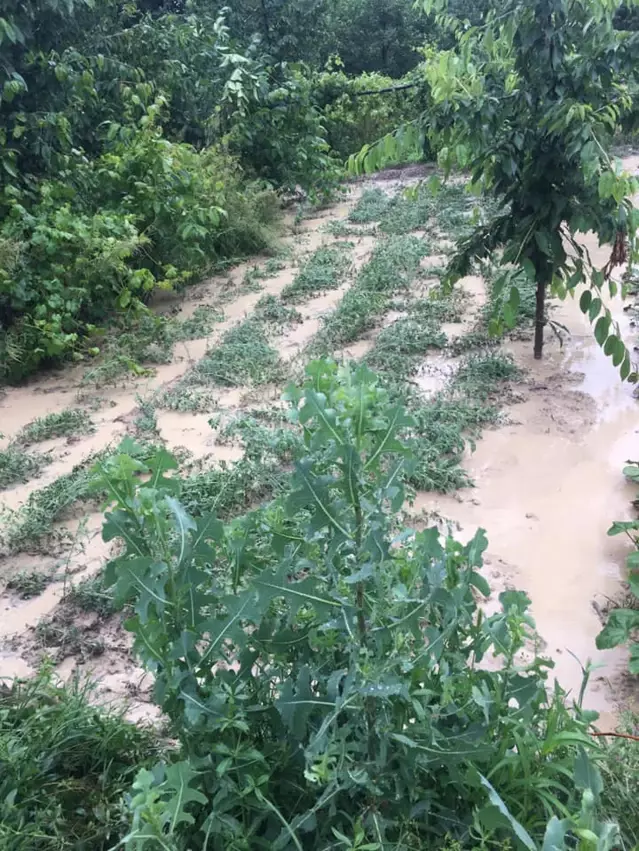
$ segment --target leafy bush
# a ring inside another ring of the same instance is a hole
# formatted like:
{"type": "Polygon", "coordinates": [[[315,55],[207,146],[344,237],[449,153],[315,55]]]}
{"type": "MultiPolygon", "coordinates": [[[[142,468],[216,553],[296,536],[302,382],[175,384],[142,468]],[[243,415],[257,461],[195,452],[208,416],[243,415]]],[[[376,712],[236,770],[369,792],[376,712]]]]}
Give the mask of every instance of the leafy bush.
{"type": "Polygon", "coordinates": [[[316,85],[316,96],[321,107],[327,142],[333,150],[343,159],[392,132],[405,122],[416,118],[421,110],[415,90],[402,88],[411,81],[407,78],[398,80],[378,73],[363,73],[350,78],[341,70],[330,70],[319,75],[316,85]],[[381,94],[373,93],[383,89],[381,94]]]}
{"type": "Polygon", "coordinates": [[[273,242],[272,224],[278,213],[273,195],[258,187],[240,187],[239,175],[231,159],[212,150],[199,153],[187,145],[168,142],[154,123],[155,111],[149,110],[146,123],[133,130],[112,125],[115,135],[109,151],[95,160],[78,165],[68,172],[68,182],[53,180],[40,183],[37,202],[28,208],[19,200],[10,201],[11,212],[1,228],[8,243],[20,247],[0,269],[0,351],[7,377],[15,381],[30,372],[43,361],[50,361],[81,350],[84,339],[115,310],[135,311],[156,287],[171,288],[191,280],[221,257],[242,255],[270,247],[273,242]]]}
{"type": "MultiPolygon", "coordinates": [[[[629,670],[632,674],[639,675],[639,519],[614,522],[608,531],[608,535],[613,536],[624,534],[628,537],[635,549],[627,556],[626,563],[628,574],[629,597],[626,606],[613,608],[603,629],[597,637],[597,648],[602,649],[609,649],[624,644],[630,644],[629,670]]],[[[639,463],[634,463],[626,466],[622,472],[632,483],[639,484],[639,463]]]]}
{"type": "Polygon", "coordinates": [[[512,836],[532,850],[550,818],[547,839],[563,849],[568,831],[589,828],[607,850],[617,841],[616,827],[597,823],[593,810],[602,780],[588,753],[595,747],[587,732],[589,715],[568,708],[564,691],[547,689],[547,661],[520,662],[520,651],[533,635],[527,596],[519,591],[502,592],[499,612],[486,617],[476,599],[491,592],[480,570],[487,541],[481,529],[466,546],[432,528],[416,534],[399,526],[404,479],[413,462],[402,436],[414,425],[403,409],[393,404],[365,366],[353,372],[325,360],[310,364],[303,387],[288,389],[292,417],[302,428],[305,449],[295,465],[288,490],[254,521],[237,521],[226,527],[209,514],[193,520],[181,503],[175,460],[162,449],[146,464],[122,454],[95,468],[96,488],[109,490],[115,505],[105,518],[104,539],[122,539],[122,552],[108,564],[104,583],[113,588],[116,602],[134,607],[128,626],[135,637],[134,650],[155,676],[154,694],[180,743],[180,754],[138,774],[129,801],[131,825],[124,843],[129,849],[225,849],[434,848],[450,837],[465,843],[505,842],[512,836]]]}

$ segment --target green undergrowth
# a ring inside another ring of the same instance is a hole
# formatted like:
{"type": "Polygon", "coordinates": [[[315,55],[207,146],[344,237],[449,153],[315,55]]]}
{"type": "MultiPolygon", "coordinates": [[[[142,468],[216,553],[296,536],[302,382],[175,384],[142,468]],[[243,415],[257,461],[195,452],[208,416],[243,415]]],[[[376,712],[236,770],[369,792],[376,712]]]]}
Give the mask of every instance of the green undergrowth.
{"type": "Polygon", "coordinates": [[[260,298],[256,304],[253,316],[258,320],[268,325],[273,332],[281,332],[288,326],[303,322],[303,317],[297,310],[282,303],[282,300],[273,295],[265,295],[260,298]]]}
{"type": "Polygon", "coordinates": [[[184,411],[210,411],[216,408],[216,396],[213,388],[252,387],[285,381],[286,369],[277,352],[270,344],[269,337],[281,332],[286,326],[300,322],[302,317],[294,308],[287,307],[276,297],[269,295],[261,298],[257,303],[253,314],[224,333],[219,341],[209,349],[203,358],[196,364],[174,385],[158,395],[155,401],[158,407],[184,411]]]}
{"type": "Polygon", "coordinates": [[[353,284],[345,294],[337,308],[325,318],[323,327],[310,346],[314,353],[330,353],[334,350],[360,338],[364,333],[374,327],[378,319],[388,307],[391,297],[408,290],[418,271],[420,260],[431,252],[428,243],[422,239],[409,235],[387,237],[378,242],[369,260],[360,270],[353,284]]]}
{"type": "Polygon", "coordinates": [[[5,449],[0,451],[0,490],[8,488],[17,484],[24,483],[38,476],[44,467],[51,462],[51,455],[32,452],[25,452],[21,447],[11,444],[5,449]]]}
{"type": "Polygon", "coordinates": [[[96,708],[90,704],[91,688],[80,683],[60,684],[49,670],[45,669],[33,679],[0,687],[0,846],[7,851],[106,851],[120,840],[126,828],[126,815],[123,805],[123,797],[141,766],[154,764],[159,748],[157,737],[143,727],[127,723],[119,713],[96,708]]]}
{"type": "Polygon", "coordinates": [[[441,327],[443,322],[452,323],[461,321],[463,299],[459,291],[443,292],[438,288],[434,288],[430,297],[404,302],[401,306],[407,311],[407,315],[396,320],[390,325],[382,330],[376,339],[372,350],[366,357],[366,362],[374,369],[391,377],[394,381],[408,378],[416,373],[426,354],[433,349],[443,350],[447,345],[448,339],[441,327]]]}
{"type": "Polygon", "coordinates": [[[605,817],[618,821],[621,831],[624,849],[639,849],[639,742],[634,738],[625,738],[639,736],[639,712],[624,713],[619,729],[621,736],[604,736],[604,755],[601,765],[604,788],[602,800],[602,809],[605,817]]]}
{"type": "Polygon", "coordinates": [[[173,343],[171,321],[145,308],[139,310],[130,316],[126,316],[115,326],[96,334],[91,351],[96,359],[86,370],[82,379],[82,385],[99,387],[105,385],[114,384],[128,377],[149,374],[156,365],[169,363],[172,357],[173,343]]]}
{"type": "Polygon", "coordinates": [[[304,264],[292,282],[283,289],[281,296],[284,302],[299,302],[326,291],[336,289],[342,284],[350,265],[349,251],[351,246],[345,243],[337,243],[330,246],[323,246],[317,249],[304,264]]]}
{"type": "Polygon", "coordinates": [[[216,463],[214,457],[197,462],[195,469],[184,478],[182,495],[188,510],[197,515],[212,511],[224,517],[232,516],[240,511],[269,499],[283,490],[287,477],[286,471],[303,446],[298,433],[287,426],[281,412],[251,411],[234,416],[220,429],[218,440],[222,444],[239,441],[244,451],[243,457],[236,462],[229,464],[216,463]]]}
{"type": "Polygon", "coordinates": [[[414,419],[414,447],[415,463],[408,477],[410,484],[418,490],[447,493],[472,484],[463,464],[465,449],[480,437],[482,428],[499,423],[502,406],[510,393],[510,385],[520,377],[520,372],[509,355],[487,348],[469,352],[459,365],[451,366],[451,376],[446,379],[443,388],[427,399],[415,383],[415,376],[427,361],[428,351],[437,350],[445,356],[450,349],[441,324],[460,322],[466,297],[458,290],[435,287],[428,297],[398,303],[407,313],[381,331],[364,361],[381,375],[395,398],[407,407],[414,419]]]}
{"type": "Polygon", "coordinates": [[[29,599],[39,596],[54,578],[53,574],[35,570],[21,571],[9,578],[6,583],[6,588],[23,599],[29,599]]]}
{"type": "Polygon", "coordinates": [[[448,182],[441,186],[438,191],[433,192],[427,187],[419,187],[397,192],[393,197],[378,188],[365,191],[348,217],[351,223],[367,223],[378,222],[379,232],[387,234],[405,234],[418,229],[428,228],[430,235],[451,239],[461,238],[471,232],[474,222],[481,214],[478,200],[469,195],[462,183],[448,182]]]}
{"type": "MultiPolygon", "coordinates": [[[[110,446],[85,459],[68,473],[61,476],[49,484],[30,493],[24,504],[15,510],[3,509],[0,518],[0,555],[9,555],[16,552],[40,552],[67,547],[72,541],[71,533],[67,529],[56,526],[68,516],[71,510],[80,506],[83,514],[96,509],[101,495],[94,492],[91,486],[93,465],[113,454],[115,448],[110,446]]],[[[144,458],[154,451],[153,444],[141,442],[129,451],[144,458]]]]}
{"type": "Polygon", "coordinates": [[[17,441],[22,444],[26,445],[64,436],[69,437],[86,435],[96,431],[88,411],[76,408],[52,413],[34,420],[26,425],[18,434],[17,441]]]}
{"type": "Polygon", "coordinates": [[[255,386],[278,381],[283,377],[283,368],[278,354],[269,343],[265,326],[253,315],[225,333],[218,344],[212,347],[201,361],[197,364],[184,376],[183,384],[208,385],[223,387],[255,386]]]}
{"type": "Polygon", "coordinates": [[[404,387],[404,399],[415,420],[415,466],[409,475],[409,481],[417,490],[447,493],[473,484],[463,466],[464,454],[468,445],[473,447],[483,428],[499,423],[504,402],[508,398],[510,383],[520,377],[520,372],[510,357],[504,354],[488,352],[471,356],[464,360],[455,376],[445,388],[426,401],[408,385],[404,387]]]}
{"type": "Polygon", "coordinates": [[[169,320],[169,336],[172,341],[180,342],[203,338],[209,336],[215,329],[218,324],[224,320],[224,313],[222,309],[213,305],[204,304],[196,307],[192,315],[183,320],[175,319],[169,320]]]}

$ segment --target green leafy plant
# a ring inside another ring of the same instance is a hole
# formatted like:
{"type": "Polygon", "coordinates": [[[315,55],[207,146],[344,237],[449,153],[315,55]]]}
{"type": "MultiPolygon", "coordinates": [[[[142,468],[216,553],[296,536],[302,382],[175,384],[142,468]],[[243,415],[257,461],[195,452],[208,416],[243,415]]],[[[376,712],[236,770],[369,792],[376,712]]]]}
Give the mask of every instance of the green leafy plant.
{"type": "Polygon", "coordinates": [[[461,840],[518,837],[534,849],[528,830],[541,841],[547,820],[558,813],[562,836],[572,829],[586,775],[596,787],[599,774],[586,753],[593,748],[587,717],[568,709],[562,690],[546,691],[547,662],[537,658],[524,666],[514,660],[533,630],[525,593],[502,592],[497,614],[484,616],[476,599],[490,590],[479,569],[487,541],[481,529],[466,546],[431,529],[416,534],[397,523],[412,457],[403,437],[414,423],[364,366],[352,371],[325,360],[310,363],[303,386],[288,389],[292,419],[300,425],[304,445],[285,493],[256,517],[225,526],[211,514],[194,518],[184,510],[175,459],[162,449],[144,464],[124,452],[95,467],[95,486],[110,493],[103,538],[122,541],[122,550],[108,565],[105,580],[119,603],[134,607],[126,626],[134,634],[134,650],[155,676],[154,694],[181,745],[175,759],[139,773],[129,799],[131,823],[123,844],[132,849],[173,848],[237,849],[265,845],[275,849],[346,847],[429,848],[451,835],[461,840]],[[499,660],[498,666],[480,664],[489,652],[499,660]]]}
{"type": "MultiPolygon", "coordinates": [[[[639,675],[639,519],[614,522],[608,531],[608,535],[613,536],[624,534],[628,537],[634,549],[626,559],[628,589],[629,591],[627,604],[623,607],[613,607],[605,626],[597,637],[597,647],[601,649],[609,649],[624,644],[630,644],[629,670],[632,674],[639,675]]],[[[633,483],[639,484],[639,464],[635,463],[626,466],[622,472],[633,483]]]]}
{"type": "Polygon", "coordinates": [[[51,456],[40,453],[27,452],[15,445],[11,444],[5,449],[0,451],[0,490],[10,487],[18,483],[23,483],[34,477],[39,475],[43,467],[51,461],[51,456]]]}
{"type": "Polygon", "coordinates": [[[88,412],[81,409],[74,408],[52,413],[28,423],[19,433],[17,440],[24,445],[43,441],[62,436],[70,437],[92,433],[95,429],[88,412]]]}
{"type": "Polygon", "coordinates": [[[74,681],[66,686],[58,682],[50,669],[45,667],[35,678],[0,686],[0,842],[7,851],[71,851],[83,847],[104,851],[119,841],[126,823],[121,798],[143,764],[151,764],[156,757],[157,745],[149,730],[126,722],[121,714],[98,709],[90,704],[91,687],[74,681]]]}
{"type": "Polygon", "coordinates": [[[348,255],[347,246],[337,244],[318,248],[304,264],[292,282],[283,289],[281,296],[283,300],[289,302],[298,302],[325,291],[337,289],[342,283],[350,265],[350,259],[348,255]]]}

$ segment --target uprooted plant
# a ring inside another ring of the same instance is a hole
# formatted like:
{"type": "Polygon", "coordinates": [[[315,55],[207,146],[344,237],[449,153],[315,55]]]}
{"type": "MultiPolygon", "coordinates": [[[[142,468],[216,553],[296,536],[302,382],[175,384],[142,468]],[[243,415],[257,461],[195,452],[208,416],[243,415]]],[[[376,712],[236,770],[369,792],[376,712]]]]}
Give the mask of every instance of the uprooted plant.
{"type": "Polygon", "coordinates": [[[162,449],[147,463],[121,453],[96,467],[97,487],[108,490],[114,506],[106,515],[103,539],[123,541],[122,552],[108,564],[105,580],[119,602],[134,606],[126,627],[135,635],[135,651],[155,676],[154,695],[181,746],[173,760],[139,772],[130,797],[131,830],[121,843],[129,849],[236,851],[243,849],[431,849],[452,838],[464,844],[515,841],[532,850],[545,832],[560,850],[572,831],[583,849],[612,849],[618,830],[598,822],[593,809],[601,786],[587,730],[591,715],[568,707],[562,690],[547,691],[547,660],[519,663],[519,651],[533,636],[526,594],[512,590],[500,595],[500,611],[487,617],[476,599],[491,592],[480,571],[487,538],[481,529],[466,546],[432,528],[417,533],[402,528],[399,517],[404,500],[403,480],[412,463],[409,440],[413,421],[363,365],[352,372],[326,360],[309,365],[303,387],[288,389],[292,418],[303,429],[304,449],[296,463],[288,493],[245,519],[226,526],[211,515],[193,519],[182,506],[175,460],[162,449]]]}

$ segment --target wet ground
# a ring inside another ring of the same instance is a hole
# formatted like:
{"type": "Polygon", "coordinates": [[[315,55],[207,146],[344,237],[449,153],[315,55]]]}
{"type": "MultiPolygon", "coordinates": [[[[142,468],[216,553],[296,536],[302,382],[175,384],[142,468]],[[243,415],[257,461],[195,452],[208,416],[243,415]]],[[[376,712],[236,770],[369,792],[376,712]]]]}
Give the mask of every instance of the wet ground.
{"type": "MultiPolygon", "coordinates": [[[[626,540],[605,535],[612,521],[630,517],[633,494],[620,473],[625,460],[639,458],[639,403],[599,348],[576,302],[570,299],[556,308],[552,316],[571,332],[562,346],[549,334],[542,362],[532,360],[531,342],[504,343],[525,371],[516,403],[506,405],[504,425],[486,432],[465,462],[476,486],[449,497],[420,492],[413,509],[416,514],[435,511],[461,526],[461,534],[471,536],[479,525],[488,531],[487,577],[496,590],[514,586],[528,591],[545,653],[554,658],[558,680],[576,695],[581,681],[581,666],[590,659],[595,666],[585,705],[600,710],[612,724],[619,709],[637,699],[624,673],[626,658],[623,651],[596,651],[595,638],[601,627],[600,610],[619,595],[628,547],[626,540]]],[[[96,432],[73,443],[60,438],[38,449],[51,449],[56,458],[39,479],[1,493],[0,500],[11,509],[20,507],[33,489],[54,480],[95,451],[125,436],[138,406],[137,398],[176,381],[225,331],[252,310],[262,294],[279,294],[298,269],[290,265],[265,283],[262,291],[242,295],[224,304],[225,318],[208,337],[177,345],[172,363],[158,367],[154,376],[99,390],[100,402],[93,416],[96,432]]],[[[68,582],[98,572],[109,552],[99,536],[101,515],[93,510],[86,516],[81,507],[65,525],[77,533],[75,549],[62,555],[25,552],[0,559],[0,580],[47,560],[65,575],[31,600],[21,600],[6,590],[0,596],[0,676],[25,675],[33,671],[34,657],[29,640],[31,627],[58,607],[68,582]]],[[[116,619],[101,624],[107,651],[90,664],[72,656],[60,664],[60,673],[67,677],[80,664],[100,680],[103,693],[130,700],[133,718],[149,713],[144,675],[128,656],[128,639],[116,619]]],[[[0,402],[0,427],[5,443],[33,418],[77,404],[81,367],[34,380],[24,387],[10,390],[0,402]]],[[[195,457],[212,454],[229,463],[237,457],[238,448],[220,445],[208,422],[211,415],[158,411],[158,430],[170,448],[185,446],[195,457]]],[[[321,316],[337,304],[349,284],[347,280],[341,289],[309,300],[300,309],[305,320],[281,337],[277,344],[283,359],[294,363],[320,326],[321,316]]],[[[360,190],[356,189],[351,198],[316,219],[306,221],[286,238],[298,259],[332,238],[324,231],[327,222],[345,217],[360,190]]],[[[227,279],[216,279],[192,288],[177,308],[180,317],[190,316],[198,305],[217,302],[227,279]]],[[[425,360],[418,381],[426,395],[441,386],[455,365],[439,354],[425,360]]],[[[218,392],[218,404],[223,411],[241,408],[252,395],[243,388],[218,392]]],[[[467,327],[484,299],[482,279],[474,277],[461,282],[470,295],[467,327]]],[[[353,254],[355,269],[366,261],[376,241],[372,236],[357,238],[353,254]]],[[[633,336],[620,300],[611,306],[629,342],[633,336]]],[[[338,354],[359,357],[369,349],[373,334],[338,354]]],[[[609,252],[586,237],[597,261],[606,262],[609,252]]],[[[276,401],[280,391],[274,386],[260,393],[276,401]]],[[[238,283],[251,263],[233,271],[232,278],[238,283]]],[[[636,158],[627,163],[636,169],[636,158]]]]}

